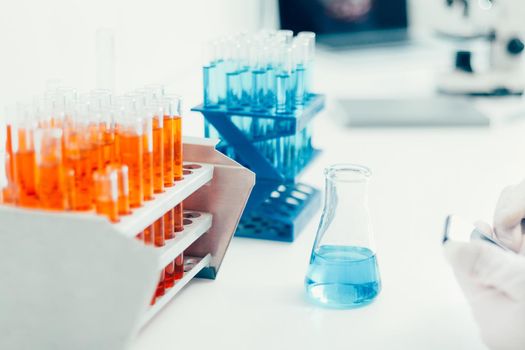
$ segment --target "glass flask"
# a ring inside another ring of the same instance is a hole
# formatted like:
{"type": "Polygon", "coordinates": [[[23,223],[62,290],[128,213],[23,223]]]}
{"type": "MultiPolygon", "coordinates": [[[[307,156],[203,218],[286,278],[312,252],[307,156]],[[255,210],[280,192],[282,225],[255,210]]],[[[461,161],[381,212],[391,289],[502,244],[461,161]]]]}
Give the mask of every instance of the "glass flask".
{"type": "Polygon", "coordinates": [[[380,292],[381,286],[380,277],[374,247],[368,207],[368,181],[371,175],[370,169],[362,166],[349,164],[336,164],[325,169],[325,202],[323,212],[311,254],[308,270],[305,279],[305,288],[310,299],[317,303],[327,307],[338,308],[353,308],[366,305],[372,302],[380,292]]]}

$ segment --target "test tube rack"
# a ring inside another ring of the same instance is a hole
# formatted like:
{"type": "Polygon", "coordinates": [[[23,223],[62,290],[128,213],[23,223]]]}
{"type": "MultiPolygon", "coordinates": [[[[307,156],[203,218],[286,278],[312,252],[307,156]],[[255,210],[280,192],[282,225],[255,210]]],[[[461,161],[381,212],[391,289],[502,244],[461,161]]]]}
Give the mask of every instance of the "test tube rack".
{"type": "Polygon", "coordinates": [[[138,331],[147,323],[185,286],[195,277],[211,279],[215,278],[255,182],[255,174],[215,150],[216,142],[206,139],[184,138],[184,179],[121,219],[119,223],[110,223],[105,217],[89,213],[55,212],[0,206],[0,296],[0,349],[125,349],[138,331]],[[182,201],[184,205],[184,230],[162,247],[147,246],[136,238],[137,234],[182,201]],[[156,288],[160,271],[184,251],[184,275],[151,307],[150,302],[156,288]]]}
{"type": "MultiPolygon", "coordinates": [[[[321,152],[312,147],[310,152],[300,159],[292,159],[286,164],[275,166],[275,162],[262,152],[258,144],[266,142],[279,142],[291,140],[285,147],[294,147],[293,140],[305,129],[325,106],[325,96],[318,94],[310,94],[303,107],[288,114],[278,114],[274,109],[263,111],[254,111],[248,107],[232,110],[223,105],[208,107],[201,105],[194,107],[192,111],[200,112],[205,117],[205,137],[218,137],[222,140],[217,149],[256,173],[257,181],[238,228],[235,236],[291,242],[294,240],[320,206],[320,193],[318,189],[301,183],[297,183],[297,179],[305,168],[321,152]]],[[[280,152],[279,147],[273,152],[280,152]]]]}

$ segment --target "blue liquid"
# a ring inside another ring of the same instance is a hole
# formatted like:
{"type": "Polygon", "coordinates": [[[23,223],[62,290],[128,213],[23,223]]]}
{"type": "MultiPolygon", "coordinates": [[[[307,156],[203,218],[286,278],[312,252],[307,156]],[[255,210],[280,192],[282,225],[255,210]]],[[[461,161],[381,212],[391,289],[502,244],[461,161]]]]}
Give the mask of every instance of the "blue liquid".
{"type": "Polygon", "coordinates": [[[251,101],[251,74],[250,67],[248,66],[243,66],[241,70],[239,72],[241,80],[242,90],[242,97],[241,104],[244,106],[249,106],[251,101]]]}
{"type": "Polygon", "coordinates": [[[319,248],[312,256],[305,280],[305,285],[308,296],[316,302],[325,306],[336,308],[353,308],[368,304],[374,300],[380,291],[381,287],[379,273],[375,253],[368,248],[351,246],[338,246],[326,245],[319,248]]]}
{"type": "Polygon", "coordinates": [[[283,113],[291,113],[291,105],[290,80],[291,80],[290,75],[285,73],[281,73],[276,76],[276,113],[282,114],[283,113]]]}
{"type": "Polygon", "coordinates": [[[276,77],[275,70],[272,65],[268,65],[266,74],[267,78],[267,89],[266,104],[268,108],[272,108],[275,106],[276,100],[276,77]]]}
{"type": "Polygon", "coordinates": [[[228,109],[237,109],[241,108],[242,98],[242,83],[240,73],[237,71],[231,71],[226,74],[226,84],[227,88],[226,89],[227,93],[226,98],[226,102],[228,109]]]}
{"type": "Polygon", "coordinates": [[[214,80],[214,76],[216,73],[216,67],[213,63],[203,67],[203,76],[204,98],[204,105],[207,107],[216,107],[218,104],[218,98],[215,81],[214,80]]]}
{"type": "Polygon", "coordinates": [[[219,104],[224,104],[226,101],[226,75],[227,69],[226,64],[227,64],[224,60],[220,59],[214,62],[216,67],[215,71],[215,88],[217,93],[218,99],[219,104]]]}
{"type": "Polygon", "coordinates": [[[301,107],[304,105],[305,97],[305,73],[306,75],[305,69],[302,64],[297,66],[295,74],[296,75],[295,79],[294,96],[294,103],[296,107],[296,108],[301,107]]]}
{"type": "Polygon", "coordinates": [[[251,104],[253,110],[265,110],[266,106],[265,102],[267,91],[266,70],[252,70],[252,97],[251,104]]]}

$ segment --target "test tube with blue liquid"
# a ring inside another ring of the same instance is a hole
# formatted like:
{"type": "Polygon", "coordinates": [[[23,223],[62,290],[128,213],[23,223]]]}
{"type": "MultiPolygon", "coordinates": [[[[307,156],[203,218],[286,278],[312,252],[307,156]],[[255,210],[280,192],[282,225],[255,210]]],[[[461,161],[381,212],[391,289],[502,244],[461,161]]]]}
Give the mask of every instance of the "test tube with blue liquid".
{"type": "Polygon", "coordinates": [[[241,75],[241,61],[239,56],[240,54],[240,44],[232,42],[227,46],[226,71],[226,102],[227,108],[231,110],[240,109],[242,106],[243,93],[241,75]]]}
{"type": "Polygon", "coordinates": [[[371,175],[370,170],[363,166],[348,164],[338,164],[325,169],[325,203],[318,231],[313,247],[305,280],[306,293],[311,300],[320,305],[333,308],[353,308],[366,305],[375,300],[381,289],[381,282],[373,240],[368,207],[368,181],[371,175]]]}

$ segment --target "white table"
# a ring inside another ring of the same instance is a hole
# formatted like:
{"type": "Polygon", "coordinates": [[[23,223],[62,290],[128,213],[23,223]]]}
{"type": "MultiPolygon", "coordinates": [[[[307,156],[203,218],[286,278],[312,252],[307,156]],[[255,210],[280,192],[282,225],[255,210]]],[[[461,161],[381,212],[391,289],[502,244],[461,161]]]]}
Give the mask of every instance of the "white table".
{"type": "MultiPolygon", "coordinates": [[[[316,120],[315,143],[325,152],[307,171],[301,180],[323,188],[322,168],[332,163],[345,162],[364,164],[374,170],[370,187],[370,205],[383,284],[383,289],[377,301],[365,308],[345,311],[329,310],[314,306],[305,299],[303,280],[320,213],[311,222],[295,243],[291,244],[237,238],[233,240],[217,279],[213,281],[199,280],[191,284],[162,311],[140,334],[132,346],[132,350],[195,349],[356,349],[422,350],[485,349],[465,300],[442,256],[441,239],[444,217],[452,211],[474,218],[490,219],[499,192],[507,184],[516,182],[525,177],[525,123],[505,121],[522,105],[520,101],[493,100],[477,103],[493,116],[494,126],[483,129],[453,129],[349,130],[335,124],[331,118],[337,111],[329,105],[326,112],[316,120]]],[[[377,51],[349,54],[320,54],[317,63],[318,90],[333,96],[369,97],[374,96],[396,97],[429,95],[433,93],[433,68],[444,65],[445,52],[439,51],[441,56],[417,48],[412,54],[377,51]]]]}

